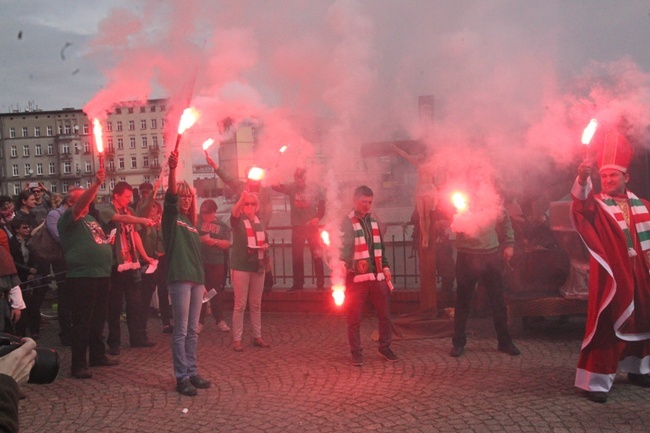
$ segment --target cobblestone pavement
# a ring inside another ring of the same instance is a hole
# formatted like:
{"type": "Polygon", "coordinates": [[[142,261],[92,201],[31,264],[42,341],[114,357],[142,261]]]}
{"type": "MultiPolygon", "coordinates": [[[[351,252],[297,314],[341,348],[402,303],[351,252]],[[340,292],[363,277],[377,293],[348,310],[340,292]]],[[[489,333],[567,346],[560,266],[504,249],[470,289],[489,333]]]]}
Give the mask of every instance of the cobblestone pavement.
{"type": "Polygon", "coordinates": [[[200,373],[213,381],[213,386],[192,398],[175,393],[168,334],[162,334],[159,320],[149,320],[150,334],[158,346],[148,349],[123,348],[119,367],[92,368],[92,380],[70,379],[70,349],[58,345],[56,323],[45,325],[39,345],[57,348],[63,359],[58,379],[51,385],[25,385],[26,399],[21,401],[20,419],[22,432],[436,432],[487,432],[492,431],[551,432],[646,432],[650,427],[650,390],[631,386],[622,374],[616,381],[607,404],[591,403],[572,386],[584,321],[574,317],[569,323],[549,322],[525,333],[519,324],[512,332],[523,355],[514,358],[498,352],[490,319],[471,319],[466,355],[458,359],[449,357],[450,339],[395,340],[392,347],[400,359],[390,364],[376,355],[376,344],[369,339],[376,323],[370,316],[363,320],[362,334],[365,350],[362,368],[350,366],[344,316],[265,313],[263,317],[264,337],[273,345],[270,349],[253,348],[247,340],[245,352],[237,353],[230,349],[230,334],[217,331],[212,320],[200,336],[199,357],[200,373]]]}

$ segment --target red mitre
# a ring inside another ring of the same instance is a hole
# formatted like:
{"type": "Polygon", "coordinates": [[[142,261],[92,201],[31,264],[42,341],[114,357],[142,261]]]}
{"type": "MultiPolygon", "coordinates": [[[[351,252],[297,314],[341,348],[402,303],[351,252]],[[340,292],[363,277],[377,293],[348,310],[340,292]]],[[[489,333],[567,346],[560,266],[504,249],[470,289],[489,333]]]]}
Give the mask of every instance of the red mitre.
{"type": "Polygon", "coordinates": [[[598,157],[598,161],[599,171],[606,169],[615,169],[626,174],[632,158],[633,152],[632,147],[626,137],[621,133],[615,130],[604,131],[601,139],[602,145],[598,157]]]}

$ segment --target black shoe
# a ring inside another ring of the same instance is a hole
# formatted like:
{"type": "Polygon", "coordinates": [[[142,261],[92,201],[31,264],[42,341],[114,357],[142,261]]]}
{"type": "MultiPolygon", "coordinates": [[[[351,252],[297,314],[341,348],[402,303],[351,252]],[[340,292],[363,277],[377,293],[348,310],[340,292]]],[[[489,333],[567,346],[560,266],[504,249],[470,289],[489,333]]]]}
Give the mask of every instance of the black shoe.
{"type": "Polygon", "coordinates": [[[648,375],[640,374],[628,373],[628,379],[632,384],[643,387],[650,387],[650,376],[648,375]]]}
{"type": "Polygon", "coordinates": [[[87,379],[92,378],[92,375],[87,369],[83,368],[75,371],[72,371],[72,377],[78,379],[87,379]]]}
{"type": "Polygon", "coordinates": [[[165,325],[164,327],[163,325],[162,333],[169,334],[173,334],[173,326],[169,325],[165,325]]]}
{"type": "Polygon", "coordinates": [[[115,366],[119,365],[119,361],[117,360],[113,360],[106,357],[102,358],[98,359],[100,360],[93,360],[89,361],[89,366],[92,367],[100,367],[111,366],[115,366]]]}
{"type": "Polygon", "coordinates": [[[23,400],[27,398],[27,396],[21,388],[19,388],[18,392],[18,396],[19,400],[23,400]]]}
{"type": "Polygon", "coordinates": [[[121,351],[120,347],[118,346],[116,347],[109,347],[108,352],[109,355],[116,356],[120,355],[121,351]]]}
{"type": "Polygon", "coordinates": [[[363,365],[363,361],[362,354],[360,353],[352,353],[352,365],[358,367],[359,367],[363,365]]]}
{"type": "Polygon", "coordinates": [[[147,348],[154,347],[156,344],[157,343],[147,340],[144,341],[132,343],[130,345],[131,348],[147,348]]]}
{"type": "Polygon", "coordinates": [[[463,355],[464,351],[464,346],[453,346],[450,352],[450,356],[453,357],[459,357],[463,355]]]}
{"type": "Polygon", "coordinates": [[[211,382],[205,379],[199,375],[196,375],[189,378],[189,379],[191,383],[195,388],[202,389],[206,389],[210,387],[211,386],[211,382]]]}
{"type": "Polygon", "coordinates": [[[499,344],[498,347],[498,351],[505,353],[511,356],[517,356],[521,354],[521,353],[511,341],[510,343],[504,344],[499,344]]]}
{"type": "Polygon", "coordinates": [[[586,394],[587,397],[590,401],[598,403],[606,403],[608,398],[608,394],[606,392],[592,391],[587,391],[586,394]]]}
{"type": "Polygon", "coordinates": [[[385,348],[379,348],[377,352],[380,356],[382,356],[385,360],[390,362],[394,362],[398,361],[398,358],[392,350],[388,347],[383,347],[385,348]]]}
{"type": "Polygon", "coordinates": [[[177,392],[183,395],[190,396],[197,396],[197,390],[195,386],[191,384],[190,378],[185,378],[183,379],[177,380],[177,384],[176,389],[177,392]]]}
{"type": "Polygon", "coordinates": [[[298,291],[302,291],[304,289],[301,287],[293,286],[287,290],[287,293],[293,293],[298,291]]]}

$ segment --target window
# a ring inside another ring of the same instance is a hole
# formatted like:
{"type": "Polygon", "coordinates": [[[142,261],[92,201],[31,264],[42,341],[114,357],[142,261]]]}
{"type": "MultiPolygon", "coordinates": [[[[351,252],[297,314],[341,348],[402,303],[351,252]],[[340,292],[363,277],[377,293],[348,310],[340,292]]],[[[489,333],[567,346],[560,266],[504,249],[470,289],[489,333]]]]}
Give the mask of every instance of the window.
{"type": "Polygon", "coordinates": [[[164,128],[165,126],[165,119],[163,119],[165,118],[161,119],[161,128],[164,128]]]}
{"type": "Polygon", "coordinates": [[[146,175],[143,178],[143,182],[149,183],[150,181],[150,176],[146,175]]]}
{"type": "Polygon", "coordinates": [[[53,134],[53,130],[52,126],[47,126],[46,131],[46,135],[48,136],[52,136],[53,134]]]}
{"type": "Polygon", "coordinates": [[[47,147],[47,155],[53,155],[54,151],[54,147],[53,144],[48,144],[47,147]]]}
{"type": "Polygon", "coordinates": [[[12,167],[12,176],[19,176],[19,169],[18,164],[13,164],[12,167]]]}
{"type": "Polygon", "coordinates": [[[113,190],[115,187],[115,183],[116,183],[114,178],[111,178],[109,182],[109,186],[110,190],[113,190]]]}
{"type": "Polygon", "coordinates": [[[35,147],[35,155],[37,156],[41,156],[42,154],[42,148],[41,144],[36,144],[35,147]]]}
{"type": "Polygon", "coordinates": [[[67,123],[64,127],[64,134],[69,135],[71,134],[71,126],[68,124],[67,123]]]}
{"type": "Polygon", "coordinates": [[[131,168],[137,168],[137,157],[135,156],[131,156],[131,168]]]}
{"type": "Polygon", "coordinates": [[[89,133],[89,126],[88,124],[84,124],[83,127],[83,134],[88,135],[89,133]]]}
{"type": "Polygon", "coordinates": [[[127,181],[126,180],[126,178],[124,177],[120,177],[120,181],[123,182],[127,181]]]}
{"type": "Polygon", "coordinates": [[[87,180],[86,183],[86,189],[88,189],[92,186],[92,182],[87,180]]]}
{"type": "Polygon", "coordinates": [[[22,127],[22,137],[28,137],[28,128],[26,127],[22,127]]]}
{"type": "Polygon", "coordinates": [[[129,107],[128,109],[128,113],[131,114],[133,114],[134,110],[133,107],[129,107]]]}
{"type": "Polygon", "coordinates": [[[62,133],[62,127],[63,126],[59,125],[57,127],[58,134],[61,135],[62,133]]]}
{"type": "Polygon", "coordinates": [[[122,138],[118,138],[117,141],[118,146],[118,150],[123,150],[124,147],[123,140],[122,138]]]}
{"type": "Polygon", "coordinates": [[[158,157],[153,157],[152,160],[152,167],[159,167],[158,157]]]}
{"type": "Polygon", "coordinates": [[[157,149],[158,147],[158,137],[159,136],[156,135],[152,136],[152,147],[153,149],[157,149]]]}
{"type": "Polygon", "coordinates": [[[117,121],[116,124],[117,131],[122,131],[123,129],[122,125],[122,121],[117,121]]]}
{"type": "Polygon", "coordinates": [[[155,112],[156,110],[156,109],[155,105],[151,105],[153,106],[150,106],[150,112],[155,112]]]}
{"type": "Polygon", "coordinates": [[[9,131],[9,137],[12,138],[16,138],[16,133],[15,128],[10,128],[9,131]]]}
{"type": "Polygon", "coordinates": [[[56,183],[52,182],[50,188],[50,192],[55,193],[57,192],[57,187],[56,183]]]}
{"type": "Polygon", "coordinates": [[[55,174],[55,164],[54,162],[50,162],[49,165],[49,174],[55,174]]]}
{"type": "Polygon", "coordinates": [[[24,164],[24,170],[25,176],[27,176],[33,174],[33,169],[32,171],[31,166],[29,163],[25,163],[27,164],[24,164]]]}
{"type": "Polygon", "coordinates": [[[71,162],[67,161],[66,160],[63,164],[63,173],[66,174],[70,174],[71,172],[71,162]]]}
{"type": "Polygon", "coordinates": [[[118,168],[120,169],[124,169],[125,167],[125,162],[123,157],[119,157],[118,160],[118,168]]]}
{"type": "Polygon", "coordinates": [[[165,105],[161,105],[160,107],[160,111],[165,111],[166,107],[165,105]]]}
{"type": "Polygon", "coordinates": [[[105,191],[106,189],[106,184],[107,183],[103,182],[100,187],[100,190],[105,191]]]}
{"type": "Polygon", "coordinates": [[[136,147],[136,138],[134,137],[129,137],[130,147],[131,149],[135,149],[136,147]]]}
{"type": "Polygon", "coordinates": [[[111,121],[107,121],[106,124],[106,131],[108,132],[112,132],[113,128],[112,122],[111,121]]]}
{"type": "Polygon", "coordinates": [[[115,114],[121,114],[121,108],[116,108],[115,110],[115,114]]]}
{"type": "Polygon", "coordinates": [[[43,175],[43,164],[41,163],[37,163],[37,170],[36,174],[39,175],[43,175]]]}
{"type": "Polygon", "coordinates": [[[145,106],[141,106],[140,109],[140,113],[144,113],[146,112],[146,108],[145,106]]]}
{"type": "Polygon", "coordinates": [[[115,171],[115,164],[113,159],[110,159],[109,162],[108,166],[108,170],[112,172],[115,171]]]}
{"type": "Polygon", "coordinates": [[[63,144],[62,145],[62,149],[61,153],[64,154],[69,154],[70,152],[70,150],[69,143],[65,143],[63,144]]]}
{"type": "Polygon", "coordinates": [[[17,184],[14,184],[14,195],[18,195],[19,194],[21,190],[20,188],[20,184],[19,183],[15,183],[17,184]]]}
{"type": "Polygon", "coordinates": [[[29,145],[23,145],[23,155],[24,157],[28,157],[30,156],[29,145]]]}
{"type": "Polygon", "coordinates": [[[135,122],[132,120],[131,119],[128,123],[128,130],[135,130],[135,122]]]}
{"type": "Polygon", "coordinates": [[[148,168],[149,166],[149,160],[148,156],[143,156],[143,168],[148,168]]]}
{"type": "Polygon", "coordinates": [[[40,137],[40,127],[34,127],[34,137],[40,137]]]}
{"type": "Polygon", "coordinates": [[[62,183],[62,193],[67,193],[68,189],[68,183],[69,182],[65,181],[63,182],[62,183]]]}
{"type": "Polygon", "coordinates": [[[10,153],[11,157],[13,157],[13,158],[17,157],[17,147],[15,146],[11,146],[10,153]]]}
{"type": "Polygon", "coordinates": [[[141,122],[141,128],[142,130],[146,130],[147,126],[147,122],[146,119],[142,119],[141,122]]]}
{"type": "Polygon", "coordinates": [[[86,173],[91,172],[92,168],[91,166],[91,162],[90,161],[86,161],[85,164],[85,171],[86,173]]]}
{"type": "Polygon", "coordinates": [[[151,129],[156,129],[157,127],[157,119],[151,119],[151,129]]]}
{"type": "Polygon", "coordinates": [[[141,147],[145,149],[148,147],[147,138],[146,136],[142,136],[141,139],[141,147]]]}
{"type": "Polygon", "coordinates": [[[84,153],[88,154],[89,152],[90,154],[90,143],[86,141],[85,143],[84,141],[84,153]]]}

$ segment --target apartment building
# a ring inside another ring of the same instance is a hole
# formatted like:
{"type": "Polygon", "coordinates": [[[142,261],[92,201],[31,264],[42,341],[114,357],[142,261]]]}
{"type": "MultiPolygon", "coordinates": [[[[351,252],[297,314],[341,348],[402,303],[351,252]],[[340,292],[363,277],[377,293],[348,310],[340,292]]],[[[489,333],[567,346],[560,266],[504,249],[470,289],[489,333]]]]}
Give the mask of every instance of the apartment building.
{"type": "MultiPolygon", "coordinates": [[[[93,139],[91,123],[81,109],[66,108],[56,111],[33,110],[0,114],[0,194],[14,195],[26,187],[29,182],[41,182],[52,192],[66,193],[72,185],[88,187],[93,181],[99,162],[93,139]]],[[[159,176],[163,159],[163,137],[167,101],[163,99],[148,100],[144,105],[122,104],[115,106],[104,122],[104,135],[106,182],[102,185],[99,195],[100,199],[106,198],[117,181],[126,181],[135,186],[143,182],[152,182],[159,176]]]]}

